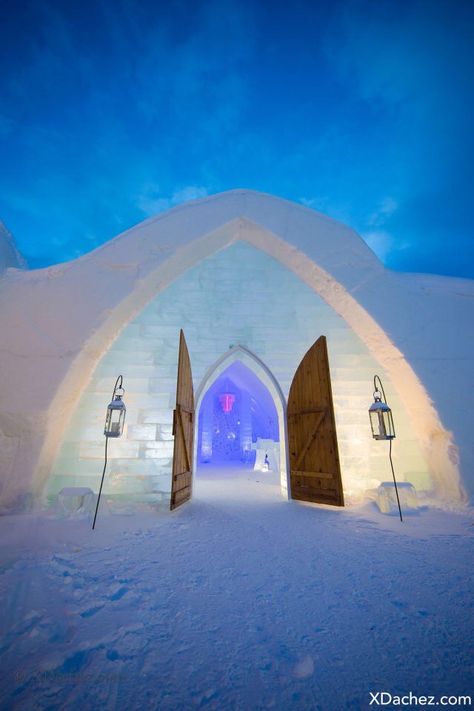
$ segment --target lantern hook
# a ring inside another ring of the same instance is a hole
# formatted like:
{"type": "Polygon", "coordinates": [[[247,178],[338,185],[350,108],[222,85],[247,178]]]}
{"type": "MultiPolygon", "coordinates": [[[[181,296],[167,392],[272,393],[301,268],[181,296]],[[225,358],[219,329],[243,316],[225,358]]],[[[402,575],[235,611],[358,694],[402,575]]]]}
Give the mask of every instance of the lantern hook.
{"type": "Polygon", "coordinates": [[[119,375],[114,386],[112,397],[112,400],[117,399],[121,399],[124,394],[125,391],[123,387],[123,376],[119,375]],[[122,392],[117,392],[120,391],[122,392]]]}
{"type": "Polygon", "coordinates": [[[386,405],[387,403],[386,396],[384,390],[382,382],[379,376],[378,375],[374,375],[374,391],[373,395],[375,400],[381,400],[381,394],[383,397],[383,401],[386,405]],[[379,387],[377,386],[377,382],[378,380],[379,387]]]}

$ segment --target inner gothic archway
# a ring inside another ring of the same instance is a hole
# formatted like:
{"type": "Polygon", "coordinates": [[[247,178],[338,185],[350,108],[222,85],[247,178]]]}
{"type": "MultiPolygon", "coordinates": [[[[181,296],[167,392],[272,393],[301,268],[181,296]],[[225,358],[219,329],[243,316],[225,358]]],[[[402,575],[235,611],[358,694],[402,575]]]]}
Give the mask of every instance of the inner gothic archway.
{"type": "Polygon", "coordinates": [[[217,466],[222,474],[240,469],[268,471],[269,476],[274,475],[280,485],[283,496],[289,496],[286,408],[286,402],[280,387],[272,373],[260,359],[244,347],[238,346],[232,348],[225,354],[207,371],[196,394],[196,407],[194,449],[194,462],[199,476],[217,466]]]}

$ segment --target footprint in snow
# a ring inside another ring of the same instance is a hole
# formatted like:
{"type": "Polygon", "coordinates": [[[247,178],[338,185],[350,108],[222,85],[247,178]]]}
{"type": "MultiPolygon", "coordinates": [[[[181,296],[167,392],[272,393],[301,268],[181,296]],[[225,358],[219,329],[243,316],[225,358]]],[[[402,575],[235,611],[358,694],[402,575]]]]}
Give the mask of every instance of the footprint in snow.
{"type": "Polygon", "coordinates": [[[59,668],[55,670],[60,674],[75,674],[81,671],[88,662],[90,657],[91,650],[86,649],[84,650],[79,650],[74,653],[70,656],[65,659],[63,663],[59,668]]]}
{"type": "Polygon", "coordinates": [[[73,569],[76,567],[73,562],[69,558],[61,556],[55,555],[54,554],[51,558],[51,562],[57,567],[73,569]]]}
{"type": "Polygon", "coordinates": [[[115,592],[108,596],[108,599],[112,601],[116,601],[122,598],[129,590],[126,586],[123,586],[118,588],[115,592]]]}
{"type": "Polygon", "coordinates": [[[57,628],[49,638],[48,641],[50,644],[54,644],[66,642],[70,642],[74,637],[76,635],[77,629],[75,626],[69,626],[65,628],[57,628]]]}
{"type": "Polygon", "coordinates": [[[407,603],[404,602],[399,600],[391,600],[391,604],[400,609],[405,609],[408,607],[407,603]]]}

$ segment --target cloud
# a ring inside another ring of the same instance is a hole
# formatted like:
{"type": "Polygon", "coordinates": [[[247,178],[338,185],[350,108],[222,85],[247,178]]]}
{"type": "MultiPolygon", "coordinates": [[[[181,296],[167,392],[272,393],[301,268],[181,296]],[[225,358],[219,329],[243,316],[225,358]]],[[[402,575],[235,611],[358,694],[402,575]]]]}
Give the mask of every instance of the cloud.
{"type": "Polygon", "coordinates": [[[415,0],[403,4],[392,0],[337,0],[329,7],[301,2],[294,7],[227,0],[174,0],[170,3],[107,1],[73,6],[60,0],[21,0],[5,14],[7,36],[16,40],[0,46],[3,122],[0,116],[0,145],[4,163],[13,166],[0,177],[0,211],[20,242],[30,243],[30,251],[59,255],[61,250],[86,249],[147,217],[187,200],[240,185],[296,200],[354,226],[390,265],[413,269],[426,264],[426,252],[445,247],[445,235],[456,232],[466,242],[472,219],[470,212],[474,135],[469,122],[473,107],[468,88],[473,67],[468,6],[415,0]]]}
{"type": "Polygon", "coordinates": [[[369,214],[365,221],[366,228],[362,230],[361,235],[364,240],[383,263],[386,263],[389,257],[393,258],[394,252],[407,249],[409,245],[407,241],[399,242],[388,229],[392,216],[396,213],[398,206],[397,202],[391,195],[383,198],[373,211],[369,214]]]}
{"type": "Polygon", "coordinates": [[[389,255],[393,252],[394,246],[394,239],[392,235],[382,230],[378,230],[374,231],[368,232],[361,235],[366,243],[383,263],[385,263],[389,255]]]}
{"type": "Polygon", "coordinates": [[[142,32],[139,42],[139,51],[133,50],[133,83],[131,90],[139,113],[148,121],[169,124],[174,131],[186,125],[185,135],[191,147],[212,136],[216,142],[230,129],[236,127],[242,111],[247,106],[248,90],[241,72],[249,68],[255,54],[256,38],[252,6],[232,0],[209,0],[193,5],[191,12],[189,6],[176,4],[173,13],[163,13],[163,17],[142,32]],[[190,120],[194,130],[189,130],[190,120]]]}
{"type": "Polygon", "coordinates": [[[365,206],[377,200],[376,208],[355,215],[354,224],[377,254],[393,267],[415,269],[436,269],[436,262],[445,274],[460,268],[459,259],[445,247],[455,232],[459,251],[466,253],[472,240],[466,222],[466,204],[471,203],[469,186],[474,182],[474,136],[471,125],[474,97],[471,85],[474,57],[472,34],[474,26],[474,6],[470,3],[452,4],[422,0],[401,3],[391,0],[376,3],[369,0],[354,0],[342,4],[328,25],[324,47],[330,66],[352,99],[352,105],[365,107],[367,124],[377,138],[366,155],[367,168],[361,182],[366,191],[365,206]],[[390,202],[384,205],[380,201],[382,192],[390,195],[390,202]],[[376,169],[378,180],[371,183],[367,179],[376,169]]]}
{"type": "Polygon", "coordinates": [[[169,209],[174,206],[187,201],[201,198],[208,195],[208,189],[202,186],[191,185],[180,188],[176,190],[170,195],[163,195],[158,184],[148,184],[143,187],[142,192],[136,198],[136,206],[147,216],[152,216],[158,213],[169,209]]]}
{"type": "Polygon", "coordinates": [[[369,216],[367,220],[368,225],[372,227],[382,227],[394,213],[397,210],[398,204],[391,196],[383,198],[383,199],[375,210],[369,216]]]}
{"type": "Polygon", "coordinates": [[[457,3],[456,8],[448,3],[419,0],[403,3],[392,0],[376,3],[365,0],[344,3],[340,12],[335,14],[326,36],[326,53],[339,77],[352,92],[368,104],[379,118],[389,118],[392,124],[386,141],[397,141],[399,159],[406,167],[403,184],[411,190],[422,179],[433,188],[447,179],[442,170],[452,167],[460,158],[460,142],[461,136],[471,148],[473,144],[470,113],[474,101],[471,84],[474,50],[472,40],[474,21],[474,5],[467,3],[457,3]]]}
{"type": "Polygon", "coordinates": [[[299,197],[298,202],[307,207],[323,213],[327,211],[330,206],[330,201],[328,197],[322,196],[315,196],[310,198],[306,197],[299,197]]]}

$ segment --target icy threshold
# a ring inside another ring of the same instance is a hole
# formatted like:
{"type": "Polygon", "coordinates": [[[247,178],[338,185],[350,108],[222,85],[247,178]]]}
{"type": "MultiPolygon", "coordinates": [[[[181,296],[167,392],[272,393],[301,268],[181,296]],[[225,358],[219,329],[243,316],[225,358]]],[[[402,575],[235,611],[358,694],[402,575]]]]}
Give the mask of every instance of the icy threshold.
{"type": "Polygon", "coordinates": [[[27,515],[0,519],[0,543],[3,565],[0,581],[3,602],[1,656],[3,682],[0,699],[1,708],[98,709],[199,709],[251,711],[255,709],[299,710],[369,708],[370,692],[412,693],[430,695],[472,693],[472,519],[467,515],[425,509],[407,517],[402,525],[396,517],[384,516],[370,506],[344,511],[284,501],[277,483],[258,472],[244,471],[225,478],[211,472],[196,478],[193,501],[170,514],[99,515],[96,531],[90,531],[90,521],[27,515]]]}

